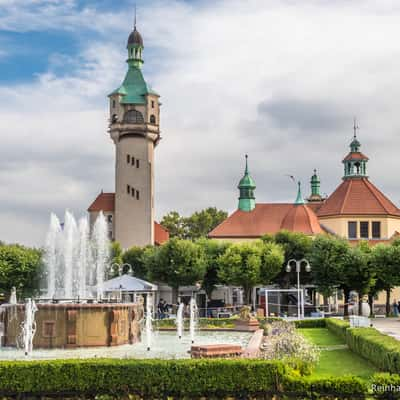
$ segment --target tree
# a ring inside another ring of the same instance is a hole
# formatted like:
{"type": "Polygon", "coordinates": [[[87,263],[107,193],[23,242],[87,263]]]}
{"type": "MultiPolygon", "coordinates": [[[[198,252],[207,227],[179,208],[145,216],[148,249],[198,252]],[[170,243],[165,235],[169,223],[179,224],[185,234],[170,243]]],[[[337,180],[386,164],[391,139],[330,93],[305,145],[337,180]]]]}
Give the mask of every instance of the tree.
{"type": "Polygon", "coordinates": [[[161,246],[151,255],[146,257],[149,270],[149,274],[151,279],[165,283],[172,287],[173,291],[173,302],[177,302],[178,287],[185,285],[193,285],[203,280],[206,269],[206,263],[203,249],[197,244],[190,241],[173,238],[161,246]]]}
{"type": "Polygon", "coordinates": [[[21,296],[30,296],[38,291],[42,273],[42,251],[38,249],[30,248],[18,245],[2,245],[0,248],[0,290],[9,293],[14,285],[21,296]]]}
{"type": "Polygon", "coordinates": [[[234,285],[241,286],[244,290],[246,302],[249,303],[250,301],[251,290],[256,284],[260,283],[261,259],[261,252],[260,247],[252,243],[236,243],[228,247],[223,255],[219,259],[219,265],[218,276],[224,283],[234,285]]]}
{"type": "Polygon", "coordinates": [[[390,298],[391,290],[396,286],[400,285],[400,248],[397,244],[393,245],[378,244],[372,248],[370,263],[376,273],[376,281],[371,290],[374,295],[381,290],[385,290],[386,294],[386,314],[390,315],[390,298]]]}
{"type": "Polygon", "coordinates": [[[177,211],[172,211],[163,217],[161,224],[163,226],[168,230],[171,238],[176,238],[194,240],[207,237],[208,233],[212,230],[224,220],[227,218],[227,213],[214,207],[211,207],[194,213],[188,217],[182,217],[177,211]]]}
{"type": "Polygon", "coordinates": [[[332,236],[324,235],[320,235],[313,240],[309,260],[312,267],[311,273],[318,290],[325,298],[332,295],[335,288],[339,288],[343,289],[345,299],[344,314],[348,316],[348,300],[350,292],[350,288],[345,285],[344,276],[347,258],[350,248],[348,242],[343,239],[332,236]]]}
{"type": "MultiPolygon", "coordinates": [[[[134,276],[143,279],[148,279],[148,271],[146,267],[145,254],[146,250],[152,246],[144,247],[134,246],[123,253],[122,259],[124,264],[129,264],[131,267],[134,276]]],[[[152,249],[148,251],[152,252],[152,249]]]]}
{"type": "Polygon", "coordinates": [[[370,262],[370,248],[366,242],[362,242],[356,247],[350,248],[348,252],[344,256],[345,259],[343,281],[342,286],[345,286],[351,290],[355,290],[358,295],[358,303],[359,315],[362,315],[362,300],[364,295],[368,294],[368,293],[375,283],[375,272],[370,262]]]}
{"type": "Polygon", "coordinates": [[[215,240],[203,239],[205,238],[199,239],[196,243],[202,247],[205,255],[206,269],[204,277],[202,284],[202,287],[205,291],[208,297],[210,298],[212,293],[215,288],[216,284],[222,283],[218,275],[218,271],[219,265],[218,261],[219,257],[223,254],[230,245],[229,243],[225,242],[220,242],[215,240]]]}
{"type": "Polygon", "coordinates": [[[223,221],[227,218],[227,213],[214,207],[210,207],[208,208],[194,213],[189,217],[184,219],[184,224],[186,228],[186,234],[188,239],[194,240],[199,238],[203,238],[207,237],[208,233],[210,232],[223,221]]]}
{"type": "Polygon", "coordinates": [[[282,265],[284,261],[284,252],[283,247],[275,243],[264,243],[260,241],[255,243],[260,249],[261,262],[260,273],[260,283],[267,285],[271,283],[282,270],[282,265]]]}
{"type": "Polygon", "coordinates": [[[184,239],[186,236],[185,230],[186,230],[184,218],[176,211],[171,211],[163,217],[161,221],[161,225],[169,231],[170,238],[175,238],[184,239]]]}
{"type": "MultiPolygon", "coordinates": [[[[286,230],[282,230],[274,235],[264,235],[262,238],[265,244],[272,241],[281,246],[284,251],[284,261],[280,272],[275,279],[277,283],[285,287],[289,287],[290,285],[295,283],[296,275],[292,274],[286,272],[285,267],[287,263],[290,259],[300,260],[304,258],[309,258],[313,241],[310,237],[302,233],[296,232],[291,232],[286,230]]],[[[301,282],[305,283],[310,281],[310,275],[303,270],[301,273],[301,282]]]]}
{"type": "Polygon", "coordinates": [[[123,263],[122,256],[123,251],[119,242],[112,242],[110,246],[110,269],[109,274],[113,277],[118,276],[120,273],[120,267],[121,269],[123,263]]]}

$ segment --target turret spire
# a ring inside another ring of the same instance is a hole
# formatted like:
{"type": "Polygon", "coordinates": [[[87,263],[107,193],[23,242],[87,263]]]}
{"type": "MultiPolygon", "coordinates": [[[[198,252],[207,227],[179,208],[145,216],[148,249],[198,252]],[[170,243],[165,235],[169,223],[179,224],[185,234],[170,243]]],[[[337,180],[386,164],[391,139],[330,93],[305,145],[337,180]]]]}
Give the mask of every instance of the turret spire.
{"type": "Polygon", "coordinates": [[[239,204],[238,206],[239,210],[250,212],[255,208],[255,198],[254,191],[256,187],[255,183],[249,173],[248,162],[248,156],[246,153],[245,158],[245,170],[243,178],[240,181],[238,187],[240,193],[239,200],[239,204]]]}
{"type": "Polygon", "coordinates": [[[128,59],[127,61],[130,67],[140,68],[143,63],[142,54],[144,46],[142,37],[138,31],[136,26],[137,22],[136,3],[134,9],[134,27],[128,39],[127,47],[128,51],[128,59]]]}
{"type": "Polygon", "coordinates": [[[300,205],[305,204],[304,199],[302,195],[301,188],[301,183],[299,180],[297,184],[298,186],[297,196],[294,204],[296,205],[300,205]]]}

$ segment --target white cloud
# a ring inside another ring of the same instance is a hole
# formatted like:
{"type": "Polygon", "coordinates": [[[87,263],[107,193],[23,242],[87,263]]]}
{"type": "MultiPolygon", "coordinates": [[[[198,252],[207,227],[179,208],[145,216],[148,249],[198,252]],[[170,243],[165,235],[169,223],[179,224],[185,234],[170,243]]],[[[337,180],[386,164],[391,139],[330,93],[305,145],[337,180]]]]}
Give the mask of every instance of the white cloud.
{"type": "MultiPolygon", "coordinates": [[[[372,180],[396,202],[400,194],[391,170],[396,170],[399,122],[397,117],[400,57],[398,42],[400,5],[395,1],[367,2],[346,1],[322,2],[239,0],[191,3],[155,1],[141,9],[139,28],[145,40],[145,75],[161,95],[163,139],[157,149],[157,209],[159,216],[173,208],[185,213],[211,205],[232,210],[236,205],[236,185],[242,173],[244,153],[249,152],[251,171],[258,185],[256,193],[258,202],[291,201],[295,196],[295,189],[284,174],[293,173],[305,182],[304,193],[308,193],[307,182],[314,166],[320,170],[323,191],[330,193],[339,183],[342,173],[341,158],[347,151],[352,132],[352,115],[359,117],[361,147],[370,158],[369,169],[372,180]]],[[[86,29],[92,22],[97,32],[108,33],[97,40],[81,38],[82,50],[75,58],[57,54],[51,57],[48,72],[29,84],[0,87],[0,97],[7,100],[0,110],[2,148],[0,152],[0,199],[2,206],[0,239],[40,243],[48,212],[54,209],[59,212],[67,206],[82,214],[99,189],[113,190],[113,146],[107,135],[107,94],[124,78],[125,42],[129,29],[129,10],[117,13],[103,12],[87,7],[82,15],[77,13],[75,2],[53,1],[42,7],[43,2],[31,1],[30,12],[15,13],[19,1],[0,1],[8,11],[0,20],[0,27],[14,30],[51,29],[86,29]],[[70,73],[61,77],[56,72],[60,62],[70,65],[70,73]]]]}

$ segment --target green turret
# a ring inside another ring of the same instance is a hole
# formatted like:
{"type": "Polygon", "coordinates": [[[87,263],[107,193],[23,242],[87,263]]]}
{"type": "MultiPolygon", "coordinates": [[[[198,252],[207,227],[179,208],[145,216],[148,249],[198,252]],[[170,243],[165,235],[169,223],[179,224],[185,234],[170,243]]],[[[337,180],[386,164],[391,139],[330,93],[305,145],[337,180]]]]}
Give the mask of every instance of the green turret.
{"type": "Polygon", "coordinates": [[[301,183],[302,182],[298,181],[298,187],[297,196],[294,204],[297,205],[301,205],[305,204],[305,202],[301,192],[301,183]]]}
{"type": "Polygon", "coordinates": [[[255,207],[255,198],[254,191],[256,187],[255,183],[249,173],[248,166],[248,154],[245,155],[246,161],[245,172],[243,177],[240,181],[238,187],[240,193],[239,202],[238,206],[239,210],[248,212],[252,211],[255,207]]]}
{"type": "Polygon", "coordinates": [[[311,196],[317,196],[321,197],[320,192],[320,180],[317,174],[317,171],[318,170],[314,169],[314,174],[312,175],[310,183],[311,183],[311,196]]]}

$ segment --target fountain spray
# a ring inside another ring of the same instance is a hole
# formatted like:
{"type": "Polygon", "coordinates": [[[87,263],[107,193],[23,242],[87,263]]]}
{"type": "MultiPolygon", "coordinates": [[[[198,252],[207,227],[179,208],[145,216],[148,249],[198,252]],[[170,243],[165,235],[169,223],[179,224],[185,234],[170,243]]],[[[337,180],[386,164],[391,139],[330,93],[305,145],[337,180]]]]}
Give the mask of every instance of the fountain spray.
{"type": "Polygon", "coordinates": [[[37,308],[35,301],[30,298],[28,298],[25,305],[25,319],[23,325],[23,337],[25,356],[31,355],[33,348],[33,339],[36,332],[36,326],[35,315],[37,308]]]}
{"type": "Polygon", "coordinates": [[[150,350],[152,343],[152,303],[153,303],[151,294],[147,294],[146,299],[146,317],[145,321],[146,335],[147,347],[147,351],[151,351],[150,350]]]}
{"type": "Polygon", "coordinates": [[[194,297],[192,297],[190,301],[190,331],[191,343],[194,343],[195,337],[195,332],[197,321],[197,306],[196,301],[194,297]]]}
{"type": "Polygon", "coordinates": [[[182,338],[183,326],[183,318],[184,304],[182,301],[179,305],[177,312],[177,317],[176,321],[177,327],[177,333],[180,340],[182,338]]]}

